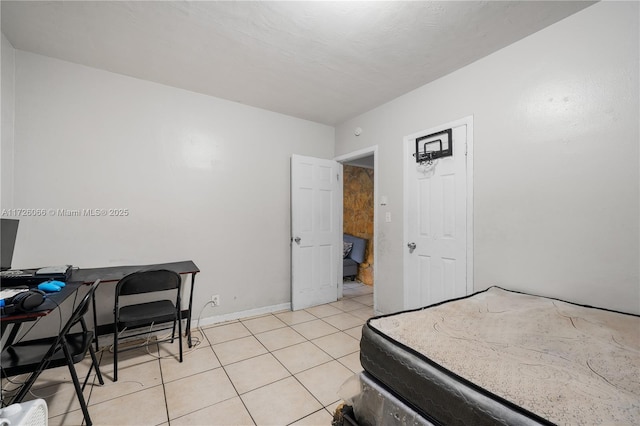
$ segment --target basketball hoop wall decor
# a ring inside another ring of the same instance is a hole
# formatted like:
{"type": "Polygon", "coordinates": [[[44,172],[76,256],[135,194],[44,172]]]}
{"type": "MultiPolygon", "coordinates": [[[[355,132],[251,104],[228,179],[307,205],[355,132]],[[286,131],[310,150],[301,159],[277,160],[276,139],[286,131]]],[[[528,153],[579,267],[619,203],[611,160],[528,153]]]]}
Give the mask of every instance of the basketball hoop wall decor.
{"type": "Polygon", "coordinates": [[[452,129],[448,129],[443,131],[420,137],[415,139],[415,152],[413,155],[419,165],[431,165],[435,159],[451,156],[453,155],[452,142],[452,129]],[[446,143],[443,144],[443,138],[433,139],[437,137],[446,135],[446,143]]]}

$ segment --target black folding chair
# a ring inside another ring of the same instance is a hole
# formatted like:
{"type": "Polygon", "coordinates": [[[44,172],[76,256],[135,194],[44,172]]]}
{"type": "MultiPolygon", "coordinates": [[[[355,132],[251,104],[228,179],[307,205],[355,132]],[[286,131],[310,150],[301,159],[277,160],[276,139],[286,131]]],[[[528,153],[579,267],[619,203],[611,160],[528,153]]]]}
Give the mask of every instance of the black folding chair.
{"type": "Polygon", "coordinates": [[[116,284],[114,315],[114,369],[113,382],[117,381],[118,351],[122,352],[140,347],[139,345],[120,350],[117,342],[121,339],[120,335],[124,330],[145,328],[146,330],[127,335],[126,338],[148,335],[152,332],[172,329],[171,336],[165,339],[154,340],[154,343],[169,342],[173,343],[177,324],[178,328],[179,352],[179,362],[183,361],[182,341],[181,336],[182,332],[181,321],[182,323],[180,298],[181,288],[181,276],[175,272],[168,270],[154,270],[137,272],[127,275],[116,284]],[[120,306],[120,299],[124,296],[130,296],[145,293],[164,292],[176,290],[175,303],[168,299],[156,300],[148,302],[120,306]],[[172,323],[172,325],[162,328],[152,329],[153,325],[172,323]]]}
{"type": "Polygon", "coordinates": [[[92,346],[94,332],[88,328],[84,318],[99,283],[96,279],[73,312],[70,318],[62,328],[57,336],[27,341],[18,342],[4,349],[1,356],[1,377],[6,378],[22,374],[30,374],[29,378],[20,387],[10,403],[21,403],[37,379],[44,370],[67,365],[84,415],[85,421],[88,426],[92,424],[84,397],[83,392],[94,367],[100,384],[104,384],[95,352],[92,346]],[[87,351],[91,353],[92,364],[81,387],[74,364],[81,362],[85,358],[87,351]],[[80,332],[70,333],[71,329],[78,323],[82,327],[80,332]]]}

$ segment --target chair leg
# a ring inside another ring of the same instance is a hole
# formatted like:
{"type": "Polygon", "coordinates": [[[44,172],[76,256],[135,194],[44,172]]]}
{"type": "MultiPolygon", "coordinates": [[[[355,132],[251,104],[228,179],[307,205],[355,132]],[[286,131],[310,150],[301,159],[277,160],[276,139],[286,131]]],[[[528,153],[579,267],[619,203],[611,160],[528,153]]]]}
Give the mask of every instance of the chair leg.
{"type": "MultiPolygon", "coordinates": [[[[27,395],[32,386],[40,375],[46,368],[49,363],[49,359],[43,359],[43,360],[38,367],[38,369],[32,373],[24,384],[20,388],[17,394],[11,399],[11,404],[18,403],[22,402],[23,398],[27,395]]],[[[55,351],[51,352],[54,353],[55,351]]]]}
{"type": "Polygon", "coordinates": [[[93,318],[94,335],[95,343],[95,350],[98,351],[99,349],[98,333],[97,318],[96,299],[94,294],[94,297],[92,297],[93,318]]]}
{"type": "Polygon", "coordinates": [[[114,347],[113,354],[113,368],[114,366],[113,380],[115,383],[118,379],[117,375],[118,347],[118,328],[116,324],[114,334],[113,340],[114,338],[113,347],[114,347]]]}
{"type": "Polygon", "coordinates": [[[34,372],[30,375],[28,379],[20,388],[20,389],[16,395],[12,397],[11,401],[8,405],[22,402],[22,401],[27,394],[31,388],[33,384],[39,376],[42,370],[34,372]]]}
{"type": "Polygon", "coordinates": [[[65,343],[62,345],[72,379],[76,392],[85,420],[87,426],[91,426],[92,422],[89,414],[85,399],[84,398],[82,389],[80,385],[73,361],[68,348],[65,343]]]}
{"type": "MultiPolygon", "coordinates": [[[[99,364],[97,360],[96,352],[91,344],[89,344],[88,348],[90,352],[92,363],[82,386],[83,391],[84,390],[90,376],[92,368],[95,368],[96,374],[99,379],[100,385],[105,385],[99,368],[99,364]]],[[[87,326],[83,317],[80,320],[82,326],[83,332],[87,333],[87,326]]],[[[92,335],[97,336],[95,332],[92,335]]]]}
{"type": "Polygon", "coordinates": [[[171,340],[170,343],[173,344],[175,337],[176,322],[178,321],[174,320],[172,330],[171,340]]]}
{"type": "Polygon", "coordinates": [[[104,385],[104,381],[100,370],[99,365],[96,354],[92,346],[90,346],[89,349],[93,364],[94,369],[95,368],[96,372],[100,385],[104,385]]]}
{"type": "Polygon", "coordinates": [[[182,332],[182,318],[178,318],[178,335],[179,347],[180,357],[179,361],[182,362],[183,360],[183,351],[182,332]]]}

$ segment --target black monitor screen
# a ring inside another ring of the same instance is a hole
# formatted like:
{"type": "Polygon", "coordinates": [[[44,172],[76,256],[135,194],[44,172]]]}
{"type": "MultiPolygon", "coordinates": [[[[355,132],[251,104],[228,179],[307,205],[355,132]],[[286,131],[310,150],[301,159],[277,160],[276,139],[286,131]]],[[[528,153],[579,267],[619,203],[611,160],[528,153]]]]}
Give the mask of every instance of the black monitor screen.
{"type": "Polygon", "coordinates": [[[18,229],[19,220],[15,219],[3,219],[1,221],[0,235],[1,243],[0,251],[1,263],[1,270],[6,270],[11,269],[12,258],[18,229]]]}

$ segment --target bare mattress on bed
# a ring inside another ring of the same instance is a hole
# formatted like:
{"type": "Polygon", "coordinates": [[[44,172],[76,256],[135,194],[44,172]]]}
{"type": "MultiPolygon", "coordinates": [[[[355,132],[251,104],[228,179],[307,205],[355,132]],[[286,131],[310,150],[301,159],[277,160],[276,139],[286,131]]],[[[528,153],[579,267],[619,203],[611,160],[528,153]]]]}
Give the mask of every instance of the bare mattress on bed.
{"type": "Polygon", "coordinates": [[[361,364],[367,372],[431,421],[444,424],[640,424],[640,317],[492,287],[471,296],[420,309],[370,319],[364,327],[361,343],[361,364]]]}

